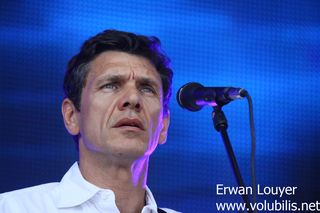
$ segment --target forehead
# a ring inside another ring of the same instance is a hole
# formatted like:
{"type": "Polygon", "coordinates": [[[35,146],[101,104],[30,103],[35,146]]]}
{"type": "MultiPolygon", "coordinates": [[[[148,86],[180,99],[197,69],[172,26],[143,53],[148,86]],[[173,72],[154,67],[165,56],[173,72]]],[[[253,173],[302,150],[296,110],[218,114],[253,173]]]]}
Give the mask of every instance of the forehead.
{"type": "Polygon", "coordinates": [[[134,77],[148,78],[152,79],[157,82],[161,85],[161,80],[160,75],[157,71],[155,67],[150,62],[148,59],[141,56],[134,55],[123,52],[115,51],[108,51],[103,53],[102,53],[90,63],[90,70],[88,75],[88,79],[96,78],[102,75],[120,75],[133,74],[134,77]]]}

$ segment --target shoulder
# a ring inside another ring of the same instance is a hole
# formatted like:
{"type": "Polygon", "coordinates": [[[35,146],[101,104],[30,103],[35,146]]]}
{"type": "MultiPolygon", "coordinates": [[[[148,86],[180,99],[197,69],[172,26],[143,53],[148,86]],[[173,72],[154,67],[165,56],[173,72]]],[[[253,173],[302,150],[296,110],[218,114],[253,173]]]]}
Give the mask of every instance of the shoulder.
{"type": "Polygon", "coordinates": [[[41,209],[41,206],[53,203],[50,192],[55,188],[58,183],[46,183],[48,184],[44,184],[12,191],[0,194],[0,212],[31,212],[31,209],[37,208],[41,209]]]}

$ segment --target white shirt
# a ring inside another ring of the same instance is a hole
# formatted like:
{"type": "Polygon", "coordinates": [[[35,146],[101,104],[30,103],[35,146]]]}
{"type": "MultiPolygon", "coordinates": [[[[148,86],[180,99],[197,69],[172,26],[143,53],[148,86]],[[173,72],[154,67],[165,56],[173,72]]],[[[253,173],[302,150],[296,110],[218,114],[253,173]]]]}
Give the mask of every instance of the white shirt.
{"type": "MultiPolygon", "coordinates": [[[[90,183],[83,178],[77,163],[74,163],[67,173],[62,178],[61,182],[49,183],[31,187],[0,194],[0,212],[3,213],[79,213],[83,212],[90,213],[98,213],[102,212],[107,213],[120,213],[120,212],[115,203],[115,195],[112,190],[100,188],[90,183]]],[[[157,205],[153,196],[148,186],[146,189],[146,204],[140,213],[157,213],[157,205]]],[[[163,208],[161,209],[169,213],[177,213],[176,211],[169,209],[163,208]]]]}

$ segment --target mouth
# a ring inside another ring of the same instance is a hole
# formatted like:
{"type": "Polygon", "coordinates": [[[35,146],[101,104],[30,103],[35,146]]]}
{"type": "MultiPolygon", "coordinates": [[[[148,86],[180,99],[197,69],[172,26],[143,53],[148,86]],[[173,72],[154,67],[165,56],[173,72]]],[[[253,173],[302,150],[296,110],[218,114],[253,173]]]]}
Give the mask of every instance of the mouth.
{"type": "Polygon", "coordinates": [[[145,130],[145,129],[142,123],[139,119],[135,118],[122,118],[124,119],[120,119],[113,127],[114,128],[122,128],[134,130],[145,130]]]}

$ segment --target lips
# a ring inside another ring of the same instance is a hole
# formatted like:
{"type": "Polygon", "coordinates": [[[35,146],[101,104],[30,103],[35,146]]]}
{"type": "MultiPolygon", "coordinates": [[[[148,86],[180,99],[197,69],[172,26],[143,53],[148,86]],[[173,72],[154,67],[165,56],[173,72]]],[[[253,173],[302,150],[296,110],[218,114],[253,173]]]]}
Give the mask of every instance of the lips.
{"type": "Polygon", "coordinates": [[[114,128],[129,127],[127,128],[137,128],[141,130],[144,130],[144,127],[142,123],[139,119],[135,118],[122,118],[124,119],[120,119],[113,127],[114,128]]]}

